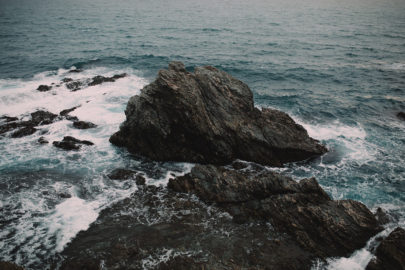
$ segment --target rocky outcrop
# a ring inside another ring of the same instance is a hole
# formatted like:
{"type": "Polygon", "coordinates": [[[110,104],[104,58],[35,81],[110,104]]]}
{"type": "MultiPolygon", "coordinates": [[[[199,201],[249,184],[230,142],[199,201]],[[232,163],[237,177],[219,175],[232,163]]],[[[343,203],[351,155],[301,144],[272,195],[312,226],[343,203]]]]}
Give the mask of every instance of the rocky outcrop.
{"type": "Polygon", "coordinates": [[[401,270],[405,269],[405,229],[398,227],[394,231],[390,233],[388,237],[384,239],[378,247],[376,251],[376,258],[371,260],[371,262],[367,265],[366,270],[401,270]]]}
{"type": "Polygon", "coordinates": [[[62,141],[54,141],[53,144],[55,147],[60,148],[66,150],[78,150],[80,149],[82,145],[86,145],[90,146],[95,144],[91,142],[86,140],[80,140],[70,136],[65,136],[62,141]]]}
{"type": "Polygon", "coordinates": [[[93,123],[85,121],[74,121],[73,123],[73,127],[74,127],[78,129],[88,129],[97,127],[97,125],[93,123]]]}
{"type": "Polygon", "coordinates": [[[160,187],[146,186],[141,188],[130,197],[101,212],[97,221],[93,223],[87,231],[80,232],[65,249],[62,253],[65,259],[60,270],[97,269],[102,262],[106,269],[230,269],[278,269],[283,270],[310,269],[314,255],[301,248],[289,235],[277,233],[272,227],[264,222],[257,221],[251,224],[235,224],[229,215],[214,206],[210,206],[183,193],[177,193],[160,187]]]}
{"type": "Polygon", "coordinates": [[[160,70],[155,81],[143,88],[140,95],[132,97],[128,102],[126,110],[126,121],[121,125],[120,130],[110,138],[110,142],[118,146],[125,146],[131,152],[143,155],[154,160],[166,160],[218,164],[227,163],[237,158],[268,165],[279,166],[286,162],[302,160],[325,153],[326,148],[313,139],[309,137],[305,129],[283,112],[268,108],[260,109],[253,106],[253,94],[247,85],[224,72],[210,66],[196,68],[193,73],[186,71],[183,64],[178,62],[171,62],[168,70],[160,70]]]}
{"type": "Polygon", "coordinates": [[[381,230],[375,217],[362,203],[350,200],[333,201],[318,184],[314,178],[305,179],[297,182],[286,176],[264,170],[259,173],[240,172],[210,165],[196,165],[189,174],[170,180],[168,187],[172,190],[194,194],[207,203],[215,203],[233,216],[235,221],[241,223],[254,220],[262,220],[270,222],[278,231],[287,233],[293,237],[301,247],[320,257],[337,256],[346,256],[355,250],[364,246],[369,238],[381,230]]]}

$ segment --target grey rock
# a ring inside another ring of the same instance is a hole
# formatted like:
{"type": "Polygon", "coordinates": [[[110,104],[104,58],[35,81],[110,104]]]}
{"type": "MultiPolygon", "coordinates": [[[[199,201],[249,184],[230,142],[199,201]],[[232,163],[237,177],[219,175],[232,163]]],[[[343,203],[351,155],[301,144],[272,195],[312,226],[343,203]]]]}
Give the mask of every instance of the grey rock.
{"type": "Polygon", "coordinates": [[[260,110],[254,107],[253,100],[253,94],[247,85],[224,72],[210,66],[196,68],[193,73],[187,72],[181,62],[171,62],[168,70],[160,70],[155,81],[143,88],[139,96],[133,96],[128,102],[126,110],[126,121],[121,125],[120,130],[110,138],[110,142],[118,146],[125,146],[131,152],[143,155],[154,160],[224,164],[236,159],[246,160],[268,165],[279,166],[286,162],[302,160],[325,153],[327,149],[315,140],[309,137],[306,130],[285,113],[269,108],[260,110]]]}

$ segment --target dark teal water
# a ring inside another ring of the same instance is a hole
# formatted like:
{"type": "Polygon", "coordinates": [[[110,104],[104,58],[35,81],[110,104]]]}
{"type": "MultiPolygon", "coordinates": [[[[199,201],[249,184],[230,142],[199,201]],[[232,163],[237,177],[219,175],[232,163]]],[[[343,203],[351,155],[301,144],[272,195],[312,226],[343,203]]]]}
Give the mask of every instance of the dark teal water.
{"type": "MultiPolygon", "coordinates": [[[[0,139],[0,258],[14,261],[41,270],[52,252],[62,249],[67,241],[96,218],[99,211],[113,201],[124,197],[136,188],[129,183],[119,185],[105,179],[104,175],[112,168],[125,166],[151,173],[151,167],[161,172],[148,178],[151,183],[165,183],[166,172],[186,165],[143,164],[110,146],[107,140],[122,120],[125,102],[172,60],[183,61],[190,70],[199,65],[213,65],[248,83],[254,93],[256,105],[286,111],[307,128],[311,136],[320,139],[331,151],[323,157],[310,162],[291,164],[280,170],[297,178],[315,176],[326,190],[336,199],[349,198],[359,200],[371,208],[382,207],[396,217],[388,227],[405,225],[405,122],[398,119],[396,113],[405,110],[405,0],[305,1],[237,1],[192,1],[70,0],[0,0],[0,114],[23,115],[39,108],[45,108],[53,112],[80,104],[84,105],[75,114],[103,126],[92,132],[76,131],[75,135],[95,141],[97,148],[74,154],[61,153],[47,146],[38,150],[33,136],[15,141],[0,139]],[[72,66],[85,70],[84,76],[114,74],[124,71],[130,74],[129,78],[79,94],[67,92],[37,93],[34,89],[40,84],[56,82],[65,76],[72,66]],[[60,190],[67,191],[74,197],[67,200],[56,196],[60,190]],[[66,209],[84,209],[83,214],[67,213],[66,209]],[[46,189],[51,195],[42,194],[46,189]]],[[[59,138],[71,130],[66,122],[48,127],[49,138],[59,138]]],[[[364,268],[364,263],[358,263],[356,270],[364,268]]],[[[329,269],[344,269],[336,264],[329,269]]]]}

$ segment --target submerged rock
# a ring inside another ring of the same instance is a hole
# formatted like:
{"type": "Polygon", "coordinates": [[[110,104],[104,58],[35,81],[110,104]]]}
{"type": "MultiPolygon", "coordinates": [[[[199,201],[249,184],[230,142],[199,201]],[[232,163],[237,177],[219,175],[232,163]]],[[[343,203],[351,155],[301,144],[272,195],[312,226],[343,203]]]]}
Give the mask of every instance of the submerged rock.
{"type": "Polygon", "coordinates": [[[138,172],[131,170],[122,168],[119,168],[115,169],[107,175],[110,179],[115,180],[125,180],[129,179],[134,178],[137,173],[138,172]]]}
{"type": "Polygon", "coordinates": [[[86,129],[93,128],[97,127],[97,125],[90,122],[82,121],[74,121],[73,123],[73,127],[77,128],[78,129],[86,129]]]}
{"type": "Polygon", "coordinates": [[[280,166],[286,162],[302,160],[325,153],[327,149],[315,140],[309,137],[306,130],[283,112],[268,108],[260,110],[254,107],[253,100],[253,94],[247,85],[224,72],[210,66],[196,68],[194,73],[187,72],[181,62],[171,62],[168,70],[160,70],[155,81],[143,88],[139,96],[134,96],[129,100],[126,110],[126,121],[121,125],[120,130],[110,138],[110,142],[118,146],[126,146],[130,152],[141,154],[155,160],[166,160],[222,164],[238,159],[246,160],[268,165],[280,166]]]}
{"type": "Polygon", "coordinates": [[[53,144],[56,147],[66,150],[79,150],[81,147],[81,145],[95,145],[91,142],[86,140],[80,140],[70,136],[65,136],[62,141],[54,141],[53,144]]]}
{"type": "Polygon", "coordinates": [[[71,108],[63,110],[58,114],[62,116],[67,116],[69,113],[73,111],[79,107],[81,106],[76,106],[71,108]]]}
{"type": "Polygon", "coordinates": [[[19,138],[27,136],[34,134],[37,130],[37,129],[31,126],[26,126],[12,133],[11,136],[13,138],[19,138]]]}
{"type": "Polygon", "coordinates": [[[52,86],[45,85],[41,85],[35,90],[41,91],[39,92],[43,92],[48,91],[52,89],[52,86]]]}
{"type": "Polygon", "coordinates": [[[366,270],[401,270],[405,269],[405,229],[398,227],[394,231],[390,233],[388,237],[384,239],[378,247],[376,251],[376,258],[371,260],[371,262],[367,265],[366,270]]]}
{"type": "Polygon", "coordinates": [[[401,112],[403,111],[399,112],[398,111],[397,116],[398,118],[405,121],[405,112],[401,112]]]}
{"type": "Polygon", "coordinates": [[[38,140],[38,143],[43,144],[47,144],[50,142],[44,138],[46,137],[41,136],[38,140]]]}
{"type": "Polygon", "coordinates": [[[106,77],[98,75],[98,76],[93,77],[91,81],[88,85],[91,86],[97,85],[101,84],[105,82],[114,82],[118,79],[126,77],[128,75],[125,73],[121,73],[123,74],[117,74],[111,77],[106,77]]]}
{"type": "Polygon", "coordinates": [[[77,91],[81,89],[84,84],[84,83],[78,80],[76,81],[71,81],[66,83],[66,87],[70,90],[73,91],[77,91]]]}
{"type": "Polygon", "coordinates": [[[245,222],[255,220],[262,220],[270,222],[278,231],[287,233],[293,237],[301,247],[321,257],[338,256],[344,256],[365,245],[368,239],[382,229],[372,213],[362,203],[351,200],[333,201],[318,184],[314,178],[306,179],[297,182],[288,177],[265,170],[259,173],[240,172],[210,165],[196,165],[189,174],[170,180],[168,187],[175,191],[191,193],[208,203],[215,203],[233,216],[236,222],[245,222]]]}

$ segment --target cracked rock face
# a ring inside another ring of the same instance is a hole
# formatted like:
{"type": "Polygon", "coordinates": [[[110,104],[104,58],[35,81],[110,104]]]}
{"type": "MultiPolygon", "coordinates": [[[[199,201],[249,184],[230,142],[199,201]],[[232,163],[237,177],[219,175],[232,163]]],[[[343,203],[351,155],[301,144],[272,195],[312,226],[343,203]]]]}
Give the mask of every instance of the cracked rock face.
{"type": "Polygon", "coordinates": [[[126,110],[126,120],[121,126],[120,130],[109,139],[115,145],[127,147],[130,152],[146,156],[154,160],[164,160],[219,164],[224,164],[236,159],[241,159],[274,166],[280,166],[286,162],[302,160],[325,153],[327,149],[315,140],[309,137],[306,130],[285,113],[271,109],[264,109],[260,110],[254,107],[252,92],[246,84],[226,73],[210,66],[196,68],[192,73],[187,71],[181,62],[171,62],[167,70],[160,70],[155,81],[143,88],[139,96],[134,96],[129,100],[126,110]]]}

